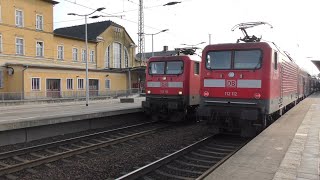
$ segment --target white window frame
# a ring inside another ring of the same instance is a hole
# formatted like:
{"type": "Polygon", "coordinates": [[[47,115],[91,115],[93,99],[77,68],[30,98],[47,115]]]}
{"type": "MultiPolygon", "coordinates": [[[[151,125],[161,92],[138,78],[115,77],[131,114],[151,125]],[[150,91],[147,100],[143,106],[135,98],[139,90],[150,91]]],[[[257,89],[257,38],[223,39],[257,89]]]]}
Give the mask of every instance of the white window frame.
{"type": "Polygon", "coordinates": [[[57,48],[57,59],[59,60],[63,60],[64,58],[64,46],[62,45],[58,45],[57,48]],[[58,48],[62,47],[62,49],[61,50],[58,48]]]}
{"type": "Polygon", "coordinates": [[[4,73],[3,69],[0,69],[0,88],[4,88],[4,73]]]}
{"type": "Polygon", "coordinates": [[[73,90],[74,88],[74,79],[72,78],[67,78],[66,81],[66,89],[69,90],[73,90]],[[69,80],[71,80],[71,88],[69,85],[69,80]]]}
{"type": "Polygon", "coordinates": [[[94,63],[95,61],[95,51],[94,50],[90,50],[90,62],[94,63]]]}
{"type": "Polygon", "coordinates": [[[24,14],[23,10],[19,9],[15,9],[15,25],[18,27],[24,27],[24,14]],[[21,12],[21,23],[19,19],[18,18],[18,22],[17,20],[18,16],[16,15],[18,15],[17,12],[21,12]]]}
{"type": "Polygon", "coordinates": [[[109,79],[105,79],[105,89],[111,89],[111,80],[109,79]],[[107,81],[109,82],[109,86],[107,87],[108,84],[107,81]]]}
{"type": "Polygon", "coordinates": [[[36,29],[39,30],[43,31],[44,27],[44,16],[40,14],[36,14],[36,29]],[[41,21],[39,23],[38,18],[39,17],[41,17],[41,21]]]}
{"type": "Polygon", "coordinates": [[[36,41],[36,57],[44,57],[44,42],[42,41],[36,41]],[[42,50],[41,54],[39,54],[38,49],[38,43],[42,43],[42,47],[41,52],[42,50]]]}
{"type": "Polygon", "coordinates": [[[3,43],[2,38],[2,34],[0,34],[0,53],[4,52],[3,51],[3,44],[2,41],[3,43]]]}
{"type": "Polygon", "coordinates": [[[77,78],[77,89],[80,90],[84,90],[85,89],[84,84],[84,78],[77,78]],[[80,85],[79,80],[82,80],[82,88],[78,86],[80,85]]]}
{"type": "Polygon", "coordinates": [[[16,49],[15,47],[16,51],[16,54],[19,55],[24,55],[25,54],[24,47],[24,38],[18,37],[16,37],[15,40],[16,40],[15,45],[16,49]],[[22,44],[18,44],[17,40],[19,40],[17,39],[22,40],[22,44]],[[18,49],[20,50],[22,50],[22,52],[19,51],[18,53],[18,49]],[[18,46],[21,48],[22,49],[19,49],[18,46]]]}
{"type": "Polygon", "coordinates": [[[78,48],[72,48],[72,57],[73,61],[78,61],[78,48]]]}
{"type": "Polygon", "coordinates": [[[82,49],[81,52],[81,60],[82,62],[86,62],[87,57],[86,52],[87,54],[86,49],[82,49]]]}
{"type": "Polygon", "coordinates": [[[122,52],[122,44],[117,42],[114,42],[113,45],[113,68],[121,68],[122,52]],[[116,44],[119,45],[119,46],[116,46],[116,44]],[[117,48],[119,47],[119,49],[117,48]]]}
{"type": "Polygon", "coordinates": [[[110,45],[106,48],[105,57],[105,68],[110,68],[110,61],[111,49],[111,45],[110,45]]]}
{"type": "Polygon", "coordinates": [[[31,90],[34,91],[41,91],[41,78],[39,77],[32,77],[31,80],[31,90]],[[39,79],[38,85],[38,89],[34,89],[34,81],[33,80],[35,79],[39,79]]]}

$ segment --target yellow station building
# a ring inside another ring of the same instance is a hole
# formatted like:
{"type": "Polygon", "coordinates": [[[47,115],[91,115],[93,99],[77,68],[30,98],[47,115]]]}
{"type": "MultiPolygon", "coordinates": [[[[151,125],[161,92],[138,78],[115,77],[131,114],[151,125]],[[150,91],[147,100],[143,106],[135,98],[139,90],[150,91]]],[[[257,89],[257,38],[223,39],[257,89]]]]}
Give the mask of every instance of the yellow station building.
{"type": "MultiPolygon", "coordinates": [[[[85,25],[72,26],[53,30],[53,6],[57,6],[59,2],[52,0],[0,0],[0,95],[0,99],[19,99],[72,97],[85,96],[85,90],[86,86],[85,79],[86,56],[85,35],[85,25]]],[[[139,62],[135,58],[135,50],[136,46],[124,27],[111,21],[104,21],[95,23],[88,24],[88,49],[89,87],[91,96],[107,95],[108,93],[125,91],[131,88],[140,81],[144,71],[139,62]]]]}

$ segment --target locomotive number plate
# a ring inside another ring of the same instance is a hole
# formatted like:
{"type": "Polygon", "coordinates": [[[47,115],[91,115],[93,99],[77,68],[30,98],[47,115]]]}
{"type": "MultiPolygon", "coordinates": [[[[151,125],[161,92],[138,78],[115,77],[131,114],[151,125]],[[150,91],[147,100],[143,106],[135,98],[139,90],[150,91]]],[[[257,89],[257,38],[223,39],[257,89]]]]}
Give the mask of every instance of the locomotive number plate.
{"type": "Polygon", "coordinates": [[[228,87],[235,88],[237,84],[236,85],[236,80],[227,80],[226,83],[226,87],[228,87]]]}
{"type": "Polygon", "coordinates": [[[225,96],[233,96],[233,97],[237,96],[237,92],[225,92],[225,94],[224,92],[225,96]]]}

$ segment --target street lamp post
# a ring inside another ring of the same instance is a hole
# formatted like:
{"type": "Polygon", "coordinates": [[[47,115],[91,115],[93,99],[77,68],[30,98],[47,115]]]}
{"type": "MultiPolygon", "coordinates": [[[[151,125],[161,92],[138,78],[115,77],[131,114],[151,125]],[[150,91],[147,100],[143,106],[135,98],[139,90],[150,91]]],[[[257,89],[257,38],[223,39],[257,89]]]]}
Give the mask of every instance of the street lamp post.
{"type": "Polygon", "coordinates": [[[106,8],[103,7],[99,8],[88,14],[81,15],[74,13],[68,13],[68,15],[79,16],[84,16],[85,18],[85,40],[86,52],[85,56],[86,68],[86,106],[88,106],[89,100],[89,90],[88,69],[88,44],[87,27],[87,17],[98,11],[101,11],[105,9],[106,8]]]}
{"type": "Polygon", "coordinates": [[[152,56],[154,56],[154,47],[153,49],[154,46],[153,41],[154,43],[153,38],[153,36],[158,34],[164,32],[168,31],[170,29],[165,29],[163,30],[162,30],[156,33],[150,34],[144,34],[147,35],[151,35],[152,37],[152,56]]]}

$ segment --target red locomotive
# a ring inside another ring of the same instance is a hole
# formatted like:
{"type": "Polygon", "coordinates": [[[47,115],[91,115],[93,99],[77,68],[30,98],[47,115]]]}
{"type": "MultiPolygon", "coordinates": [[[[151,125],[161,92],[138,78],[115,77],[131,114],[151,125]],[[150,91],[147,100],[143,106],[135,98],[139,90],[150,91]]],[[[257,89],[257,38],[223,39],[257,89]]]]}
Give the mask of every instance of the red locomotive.
{"type": "Polygon", "coordinates": [[[151,116],[155,120],[178,121],[185,120],[188,116],[192,116],[195,112],[196,107],[199,105],[200,99],[199,91],[200,87],[200,65],[201,57],[194,55],[195,49],[181,49],[179,54],[174,56],[159,56],[151,57],[147,63],[146,76],[146,83],[145,87],[146,93],[146,101],[142,102],[143,109],[146,114],[151,116]]]}
{"type": "Polygon", "coordinates": [[[306,72],[301,70],[291,57],[287,53],[280,50],[274,43],[260,42],[260,39],[254,36],[248,36],[244,29],[266,23],[261,22],[257,23],[246,23],[235,26],[244,32],[245,37],[240,40],[246,43],[237,43],[209,45],[203,50],[201,66],[201,83],[200,92],[201,100],[198,114],[211,122],[216,131],[221,131],[226,130],[239,131],[242,136],[252,136],[267,127],[273,120],[273,116],[282,115],[286,108],[293,106],[299,101],[311,93],[310,88],[310,83],[311,77],[306,72]]]}

